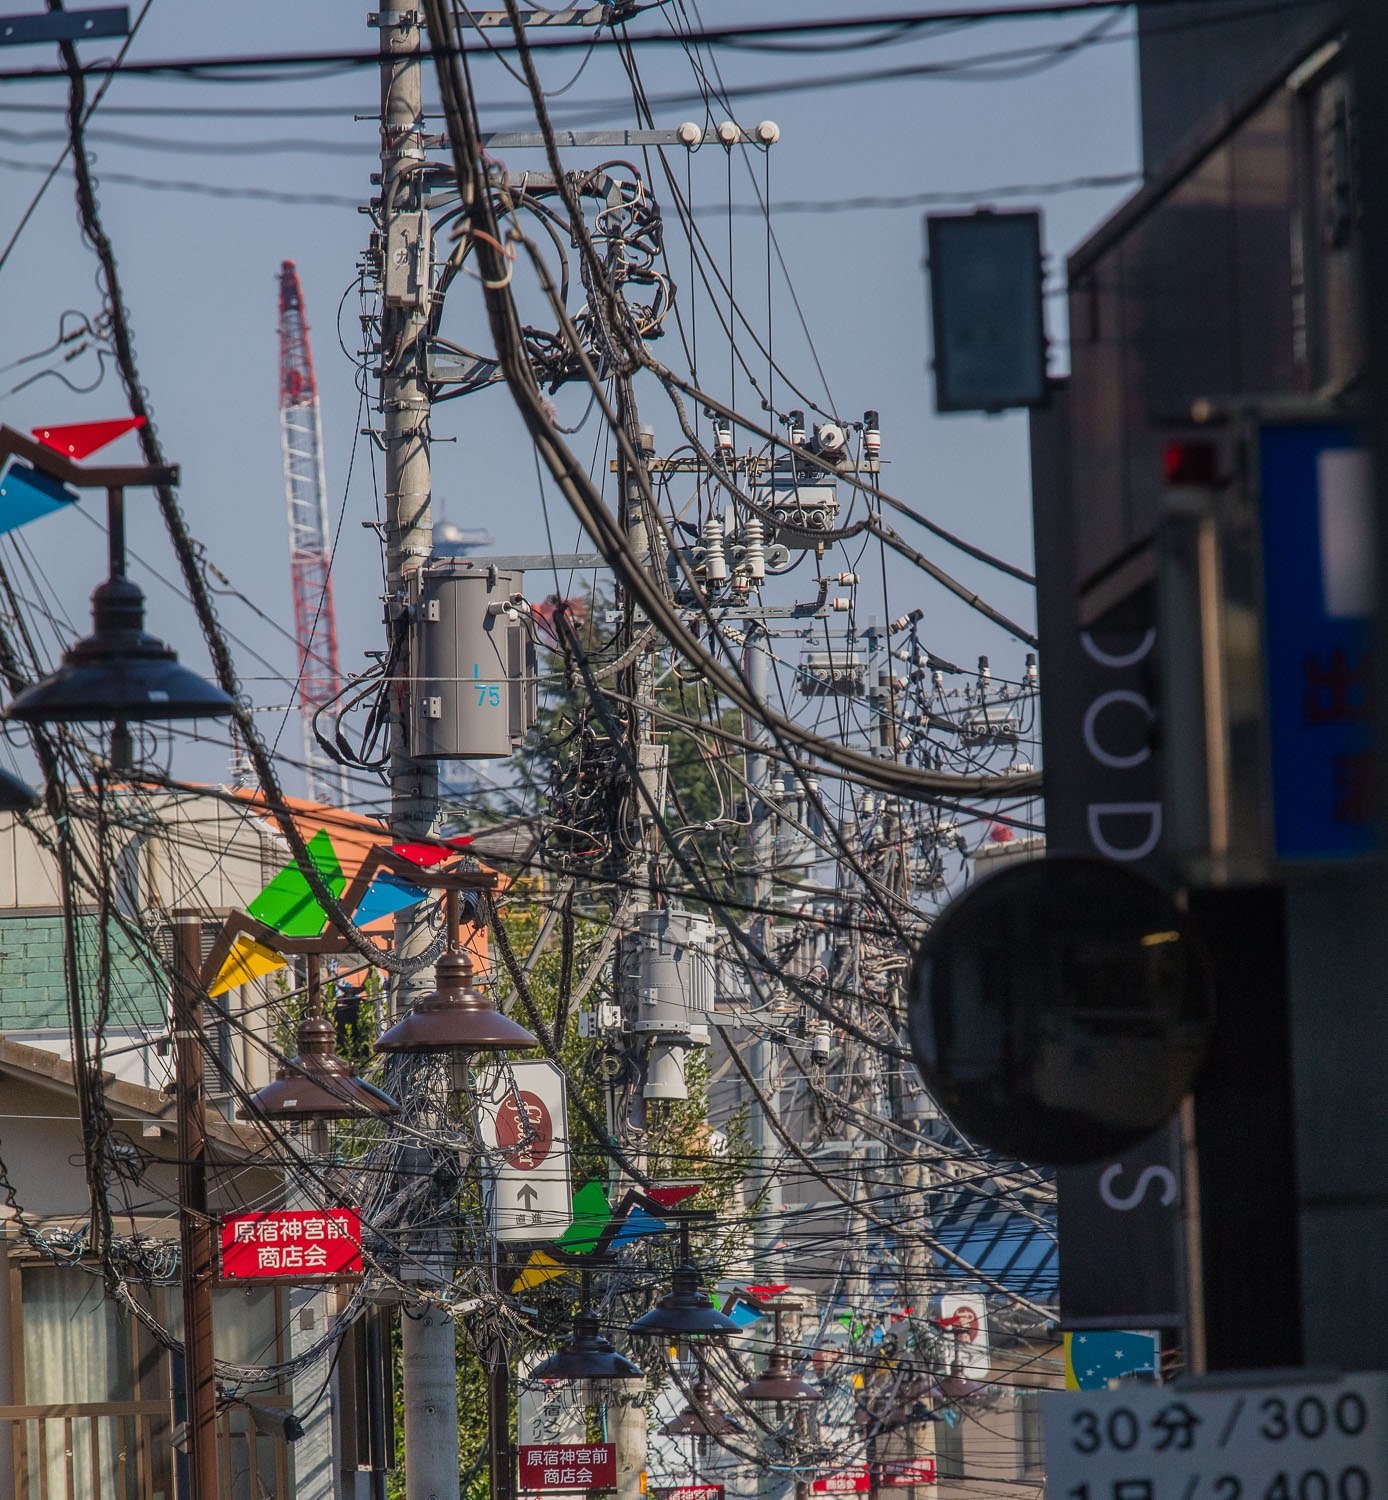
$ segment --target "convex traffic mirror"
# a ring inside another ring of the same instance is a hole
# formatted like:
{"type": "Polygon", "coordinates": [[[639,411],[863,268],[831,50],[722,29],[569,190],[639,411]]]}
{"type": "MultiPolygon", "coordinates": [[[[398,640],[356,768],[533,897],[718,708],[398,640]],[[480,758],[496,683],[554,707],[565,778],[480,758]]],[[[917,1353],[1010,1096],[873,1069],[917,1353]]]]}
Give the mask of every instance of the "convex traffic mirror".
{"type": "Polygon", "coordinates": [[[926,1086],[956,1127],[981,1145],[1022,1160],[1059,1165],[1093,1160],[1125,1149],[1168,1119],[1193,1085],[1207,1046],[1213,1007],[1209,966],[1172,898],[1153,882],[1111,862],[1058,855],[1009,867],[975,885],[945,909],[922,943],[913,968],[909,1001],[909,1038],[926,1086]]]}

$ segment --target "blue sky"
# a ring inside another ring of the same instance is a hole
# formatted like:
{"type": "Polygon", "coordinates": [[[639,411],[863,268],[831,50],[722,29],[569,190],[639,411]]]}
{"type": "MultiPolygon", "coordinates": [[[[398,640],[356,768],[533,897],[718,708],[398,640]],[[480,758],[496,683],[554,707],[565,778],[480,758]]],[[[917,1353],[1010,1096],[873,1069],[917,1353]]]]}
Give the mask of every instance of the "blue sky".
{"type": "MultiPolygon", "coordinates": [[[[305,285],[322,397],[331,514],[343,518],[334,574],[343,666],[354,671],[381,642],[379,550],[362,522],[376,516],[370,446],[355,435],[365,421],[334,323],[350,351],[359,347],[353,281],[369,223],[350,205],[367,197],[378,144],[374,124],[376,74],[367,69],[224,83],[139,77],[117,80],[91,127],[106,224],[120,258],[141,367],[168,454],[184,467],[183,499],[195,532],[239,592],[222,600],[250,691],[261,706],[284,704],[295,653],[282,631],[291,619],[277,410],[276,275],[282,258],[296,259],[305,285]],[[322,117],[145,115],[130,110],[273,109],[286,105],[332,111],[322,117]],[[271,202],[233,195],[240,189],[344,201],[271,202]],[[157,180],[165,191],[120,179],[157,180]]],[[[1096,17],[970,27],[867,50],[787,55],[720,51],[717,59],[744,125],[772,118],[783,132],[768,161],[772,203],[986,190],[1135,172],[1138,152],[1131,19],[1119,13],[1106,34],[1031,77],[920,78],[775,94],[773,83],[1064,43],[1095,29],[1096,17]]],[[[810,350],[784,279],[774,272],[770,324],[774,351],[813,395],[824,396],[815,355],[842,416],[880,409],[887,487],[940,522],[1018,563],[1030,562],[1030,499],[1023,418],[934,417],[929,383],[922,208],[829,208],[817,213],[775,212],[772,223],[814,345],[810,350]]],[[[504,389],[441,406],[434,421],[436,495],[449,520],[490,529],[500,551],[536,550],[545,524],[535,468],[504,389]]],[[[131,55],[141,59],[373,48],[363,5],[153,0],[131,55]]],[[[55,181],[0,271],[0,366],[52,343],[65,308],[96,315],[95,261],[78,236],[69,174],[55,181]]],[[[62,115],[31,110],[62,101],[58,84],[9,82],[0,87],[0,243],[6,241],[41,177],[14,165],[49,166],[61,147],[62,115]]],[[[40,521],[24,534],[27,561],[53,611],[81,623],[101,562],[100,532],[77,515],[40,521]]],[[[887,609],[923,607],[931,649],[966,662],[987,651],[998,674],[1016,676],[1024,650],[904,567],[891,567],[887,609]]],[[[113,371],[92,394],[74,395],[52,378],[6,394],[40,360],[0,373],[0,419],[16,427],[119,415],[126,409],[113,371]]],[[[763,156],[705,148],[688,165],[701,228],[718,258],[727,256],[729,173],[734,204],[754,202],[749,167],[763,182],[763,156]]],[[[1124,194],[1114,188],[996,198],[999,206],[1041,205],[1051,278],[1058,285],[1065,254],[1124,194]]],[[[634,123],[615,56],[599,50],[554,108],[556,120],[612,127],[634,123]]],[[[732,218],[734,286],[750,318],[767,324],[765,222],[741,214],[732,218]]],[[[701,333],[701,374],[716,394],[728,396],[728,352],[687,276],[687,251],[670,216],[672,267],[701,333]]],[[[207,663],[189,610],[175,593],[147,574],[152,626],[199,666],[207,663]]],[[[1014,618],[1032,614],[1026,588],[931,543],[930,554],[1014,618]]],[[[495,61],[474,68],[486,127],[524,127],[523,93],[495,61]]],[[[839,14],[842,3],[702,0],[704,23],[839,14]]],[[[681,49],[668,45],[642,54],[642,77],[652,97],[690,91],[693,73],[681,49]]],[[[168,578],[176,571],[150,500],[133,499],[131,546],[168,578]]],[[[479,327],[474,286],[460,283],[449,297],[452,332],[479,327]]],[[[179,759],[186,774],[222,777],[225,753],[209,745],[179,759]]],[[[670,407],[650,394],[643,410],[665,448],[678,439],[670,407]]],[[[548,493],[549,517],[560,548],[579,540],[559,496],[548,493]]],[[[1063,306],[1049,301],[1053,371],[1065,367],[1063,306]]],[[[655,110],[662,126],[705,117],[702,105],[674,101],[655,110]]],[[[0,68],[49,65],[50,48],[0,52],[0,68]]],[[[579,60],[571,52],[544,63],[551,88],[568,81],[579,60]]],[[[538,153],[504,152],[508,166],[541,165],[538,153]]],[[[79,381],[97,373],[85,355],[66,370],[79,381]]],[[[291,721],[282,744],[298,756],[298,724],[291,721]]],[[[582,407],[573,392],[559,398],[566,417],[582,407]]],[[[920,8],[881,0],[874,14],[920,8]]],[[[654,12],[632,30],[661,29],[654,12]]],[[[677,363],[675,339],[657,351],[677,363]]]]}

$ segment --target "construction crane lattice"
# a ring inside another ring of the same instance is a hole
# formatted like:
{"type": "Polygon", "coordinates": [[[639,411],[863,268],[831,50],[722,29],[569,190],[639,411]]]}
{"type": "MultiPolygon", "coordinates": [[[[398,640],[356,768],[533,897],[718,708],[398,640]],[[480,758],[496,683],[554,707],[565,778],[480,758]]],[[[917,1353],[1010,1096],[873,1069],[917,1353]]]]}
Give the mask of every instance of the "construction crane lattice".
{"type": "Polygon", "coordinates": [[[309,795],[315,800],[340,807],[347,799],[343,769],[329,759],[314,736],[313,721],[317,710],[336,699],[341,687],[331,576],[322,434],[318,396],[302,290],[295,263],[288,259],[281,264],[279,284],[280,411],[296,642],[299,650],[299,694],[309,795]]]}

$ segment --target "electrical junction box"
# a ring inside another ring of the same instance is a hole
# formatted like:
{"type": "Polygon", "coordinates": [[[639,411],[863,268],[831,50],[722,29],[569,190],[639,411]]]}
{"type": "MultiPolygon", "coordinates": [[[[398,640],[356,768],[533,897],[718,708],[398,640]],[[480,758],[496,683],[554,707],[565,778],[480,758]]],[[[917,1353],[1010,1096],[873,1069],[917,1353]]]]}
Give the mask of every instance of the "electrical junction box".
{"type": "Polygon", "coordinates": [[[382,294],[386,303],[394,307],[406,309],[421,309],[429,295],[430,235],[431,231],[427,214],[420,212],[393,216],[388,227],[382,273],[382,294]]]}
{"type": "Polygon", "coordinates": [[[524,573],[492,567],[477,559],[435,560],[410,575],[410,630],[411,754],[422,759],[488,759],[508,756],[523,741],[538,712],[534,626],[523,593],[524,573]]]}
{"type": "Polygon", "coordinates": [[[758,505],[771,511],[774,516],[774,540],[795,547],[806,548],[815,547],[832,528],[839,509],[837,487],[833,478],[818,474],[812,478],[802,478],[793,472],[777,471],[752,488],[752,497],[758,505]]]}
{"type": "Polygon", "coordinates": [[[798,664],[796,681],[799,690],[805,697],[860,697],[865,695],[867,683],[867,663],[860,648],[851,648],[840,651],[810,651],[803,654],[798,664]]]}

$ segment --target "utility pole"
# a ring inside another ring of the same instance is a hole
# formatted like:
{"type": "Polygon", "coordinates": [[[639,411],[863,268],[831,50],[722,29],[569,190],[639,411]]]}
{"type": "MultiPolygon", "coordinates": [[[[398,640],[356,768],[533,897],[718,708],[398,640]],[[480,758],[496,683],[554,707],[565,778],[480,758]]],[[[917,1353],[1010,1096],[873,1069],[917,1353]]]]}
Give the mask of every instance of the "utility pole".
{"type": "Polygon", "coordinates": [[[207,1147],[201,1036],[203,992],[200,982],[202,922],[198,912],[182,910],[174,912],[174,977],[172,1005],[175,1046],[175,1099],[179,1170],[180,1261],[184,1326],[184,1370],[188,1471],[191,1500],[218,1500],[218,1473],[216,1443],[216,1399],[212,1310],[212,1290],[215,1268],[207,1189],[207,1147]]]}
{"type": "MultiPolygon", "coordinates": [[[[393,642],[404,632],[407,575],[428,560],[432,546],[429,398],[423,379],[427,364],[427,324],[432,292],[431,229],[423,197],[424,150],[420,23],[413,8],[376,12],[381,58],[380,230],[381,288],[379,393],[385,476],[386,623],[393,642]]],[[[458,1500],[459,1482],[455,1328],[442,1308],[427,1307],[402,1318],[402,1370],[407,1500],[458,1500]]],[[[399,839],[419,839],[432,834],[439,809],[436,765],[410,755],[409,708],[415,689],[407,662],[392,708],[390,752],[391,833],[399,839]]],[[[396,917],[394,951],[403,960],[422,953],[431,940],[426,917],[418,908],[396,917]]],[[[421,979],[396,978],[393,1010],[403,1016],[425,984],[421,979]]],[[[435,1231],[435,1253],[420,1256],[447,1281],[452,1271],[446,1232],[435,1231]]]]}
{"type": "MultiPolygon", "coordinates": [[[[780,1148],[771,1117],[777,1103],[775,1043],[768,1034],[755,1038],[748,1052],[748,1066],[765,1103],[754,1102],[747,1120],[755,1170],[756,1195],[763,1204],[753,1226],[753,1275],[763,1282],[778,1283],[782,1278],[782,1258],[776,1252],[781,1186],[770,1161],[780,1148]]],[[[771,895],[771,868],[775,836],[766,795],[770,760],[761,750],[747,752],[746,763],[749,828],[751,929],[758,947],[766,953],[772,946],[772,923],[766,911],[771,895]]],[[[765,624],[758,620],[747,619],[743,659],[748,686],[759,704],[767,702],[769,683],[769,659],[765,624]]],[[[779,1500],[790,1489],[790,1480],[768,1468],[757,1473],[758,1500],[779,1500]]],[[[743,736],[760,746],[765,743],[766,731],[762,723],[744,721],[743,736]]]]}
{"type": "MultiPolygon", "coordinates": [[[[644,1382],[614,1382],[606,1414],[616,1456],[618,1500],[641,1500],[646,1491],[648,1437],[644,1382]]],[[[643,776],[654,752],[651,706],[654,691],[653,644],[636,657],[619,684],[631,701],[628,744],[632,763],[643,776]]],[[[630,789],[630,818],[642,830],[631,852],[628,874],[633,891],[646,890],[646,909],[659,872],[654,824],[638,785],[630,789]]],[[[619,453],[618,464],[619,517],[637,555],[651,562],[654,537],[648,532],[638,477],[619,453]]],[[[629,375],[617,379],[618,417],[637,453],[644,455],[629,375]]],[[[629,650],[644,624],[629,596],[621,599],[622,621],[621,651],[629,650]]],[[[641,1090],[632,1092],[632,1123],[645,1132],[646,1104],[641,1090]]],[[[644,1171],[647,1157],[642,1149],[633,1158],[644,1171]]],[[[625,966],[620,951],[616,960],[619,982],[625,966]]]]}

